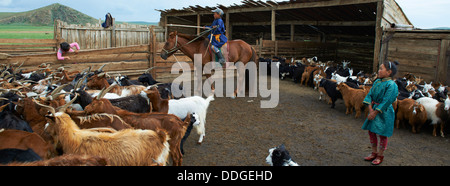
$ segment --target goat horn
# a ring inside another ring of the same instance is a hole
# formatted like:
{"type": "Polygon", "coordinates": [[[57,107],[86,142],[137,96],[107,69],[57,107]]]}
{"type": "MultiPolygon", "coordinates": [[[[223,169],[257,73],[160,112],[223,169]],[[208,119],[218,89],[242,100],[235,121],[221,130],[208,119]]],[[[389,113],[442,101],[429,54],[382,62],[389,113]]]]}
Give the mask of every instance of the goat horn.
{"type": "Polygon", "coordinates": [[[74,98],[69,102],[64,105],[57,108],[56,110],[59,112],[65,112],[65,111],[68,107],[70,105],[75,101],[78,95],[79,94],[75,94],[74,98]]]}
{"type": "Polygon", "coordinates": [[[102,71],[102,69],[108,64],[106,63],[103,65],[97,70],[98,72],[102,71]]]}
{"type": "Polygon", "coordinates": [[[54,108],[50,106],[46,105],[44,105],[40,103],[34,99],[32,100],[38,105],[46,109],[52,113],[54,116],[55,114],[56,113],[54,108]]]}
{"type": "Polygon", "coordinates": [[[86,73],[83,77],[78,80],[75,85],[74,88],[75,92],[78,88],[80,88],[83,83],[84,79],[87,77],[88,73],[86,73]]]}
{"type": "Polygon", "coordinates": [[[151,70],[155,68],[156,67],[152,67],[148,69],[143,73],[146,74],[151,70]]]}
{"type": "Polygon", "coordinates": [[[50,95],[51,95],[54,100],[56,94],[60,92],[61,92],[61,90],[67,86],[69,85],[67,84],[63,84],[65,85],[62,85],[58,87],[53,91],[52,92],[50,95]]]}
{"type": "Polygon", "coordinates": [[[113,88],[119,85],[117,84],[113,84],[111,85],[107,88],[106,89],[102,89],[102,90],[97,97],[97,99],[99,99],[103,98],[106,94],[107,93],[113,88]]]}

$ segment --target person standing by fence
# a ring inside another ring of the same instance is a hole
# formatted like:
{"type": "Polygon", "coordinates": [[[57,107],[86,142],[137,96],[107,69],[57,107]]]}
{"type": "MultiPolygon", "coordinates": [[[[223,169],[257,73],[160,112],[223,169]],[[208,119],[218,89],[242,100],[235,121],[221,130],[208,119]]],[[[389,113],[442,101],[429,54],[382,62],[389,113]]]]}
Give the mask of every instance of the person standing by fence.
{"type": "Polygon", "coordinates": [[[378,78],[373,85],[363,102],[369,106],[369,113],[362,127],[363,130],[368,130],[371,146],[372,144],[372,153],[368,156],[364,158],[367,161],[372,161],[372,165],[378,165],[382,163],[385,155],[383,154],[387,147],[387,137],[392,137],[395,119],[395,113],[392,105],[398,95],[398,87],[392,79],[397,72],[397,68],[398,62],[393,62],[387,61],[380,65],[378,73],[378,78]],[[380,141],[380,147],[378,151],[377,144],[378,146],[377,134],[379,135],[380,141]]]}

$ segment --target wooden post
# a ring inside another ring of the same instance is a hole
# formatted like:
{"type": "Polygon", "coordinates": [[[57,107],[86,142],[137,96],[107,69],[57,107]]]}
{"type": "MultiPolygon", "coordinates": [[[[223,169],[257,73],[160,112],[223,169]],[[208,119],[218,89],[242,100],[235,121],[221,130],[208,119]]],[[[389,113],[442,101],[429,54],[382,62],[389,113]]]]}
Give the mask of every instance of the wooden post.
{"type": "Polygon", "coordinates": [[[441,44],[439,48],[440,49],[439,54],[438,63],[437,61],[436,67],[437,71],[435,79],[439,82],[443,83],[444,84],[448,84],[450,80],[447,79],[448,65],[447,50],[449,49],[450,45],[450,40],[441,40],[441,44]]]}
{"type": "Polygon", "coordinates": [[[201,34],[200,33],[200,28],[199,28],[201,25],[201,17],[199,13],[197,15],[197,27],[198,25],[197,31],[197,35],[201,34]]]}
{"type": "Polygon", "coordinates": [[[164,25],[163,25],[165,30],[164,33],[164,42],[167,42],[168,32],[168,26],[167,28],[168,19],[167,21],[168,17],[167,15],[164,15],[164,25]]]}
{"type": "Polygon", "coordinates": [[[230,22],[230,13],[227,12],[226,15],[226,21],[225,25],[226,31],[226,36],[229,40],[231,39],[230,36],[231,31],[230,22]]]}
{"type": "Polygon", "coordinates": [[[271,16],[271,40],[274,41],[276,40],[276,28],[275,30],[276,26],[276,13],[275,9],[272,9],[271,16]]]}
{"type": "Polygon", "coordinates": [[[115,30],[116,26],[115,22],[115,18],[112,19],[112,25],[113,23],[111,31],[111,47],[116,47],[116,32],[115,30]]]}
{"type": "Polygon", "coordinates": [[[383,29],[381,25],[384,9],[384,1],[380,1],[377,3],[377,7],[376,28],[375,44],[374,49],[374,56],[373,67],[372,71],[375,72],[378,70],[378,67],[381,62],[380,59],[381,41],[382,39],[383,29]]]}
{"type": "Polygon", "coordinates": [[[295,26],[296,25],[292,24],[290,26],[290,41],[294,42],[292,41],[294,41],[295,33],[295,26]]]}

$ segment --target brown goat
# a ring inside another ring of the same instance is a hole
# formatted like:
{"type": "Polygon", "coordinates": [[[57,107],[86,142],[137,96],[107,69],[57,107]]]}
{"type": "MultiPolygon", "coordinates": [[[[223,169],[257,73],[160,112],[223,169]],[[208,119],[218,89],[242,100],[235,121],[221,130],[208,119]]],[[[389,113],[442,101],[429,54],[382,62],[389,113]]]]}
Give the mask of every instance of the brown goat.
{"type": "Polygon", "coordinates": [[[152,112],[167,113],[168,113],[169,107],[169,99],[162,99],[160,94],[158,90],[155,88],[151,88],[150,90],[144,91],[147,93],[147,97],[149,98],[152,108],[152,112]]]}
{"type": "Polygon", "coordinates": [[[396,113],[396,120],[395,122],[396,128],[400,128],[399,127],[400,122],[404,127],[404,121],[407,121],[412,127],[412,132],[415,133],[420,132],[420,129],[422,126],[427,120],[427,114],[425,109],[424,106],[418,103],[415,100],[407,98],[402,100],[397,100],[396,113]]]}
{"type": "Polygon", "coordinates": [[[166,164],[169,153],[169,145],[167,141],[169,138],[164,130],[143,130],[127,129],[115,132],[116,133],[106,133],[80,129],[70,117],[70,116],[63,112],[58,112],[49,116],[49,126],[46,131],[47,131],[54,137],[56,141],[60,142],[65,153],[68,153],[82,155],[86,154],[88,155],[105,157],[114,166],[143,166],[154,165],[155,160],[157,163],[166,164]]]}
{"type": "MultiPolygon", "coordinates": [[[[131,85],[129,86],[117,86],[111,87],[110,91],[107,92],[112,93],[114,93],[122,97],[127,96],[140,94],[141,91],[144,91],[148,89],[144,86],[140,85],[131,85]]],[[[108,83],[106,78],[105,75],[101,75],[97,74],[88,79],[87,86],[88,88],[92,89],[96,89],[98,90],[110,87],[109,83],[108,83]]]]}
{"type": "Polygon", "coordinates": [[[126,129],[133,128],[119,117],[119,116],[111,114],[102,113],[100,114],[94,114],[86,116],[79,116],[71,115],[69,114],[74,122],[82,129],[106,127],[112,128],[116,130],[121,130],[126,129]]]}
{"type": "Polygon", "coordinates": [[[363,89],[354,89],[348,86],[347,84],[343,83],[339,83],[337,86],[337,91],[338,89],[341,93],[346,107],[346,114],[351,114],[353,113],[353,109],[355,109],[356,113],[355,118],[359,118],[361,115],[361,108],[363,107],[363,103],[365,96],[369,93],[363,89]]]}
{"type": "Polygon", "coordinates": [[[180,149],[180,142],[183,137],[190,122],[190,115],[189,113],[184,122],[182,121],[176,116],[172,114],[152,113],[135,113],[124,110],[117,107],[113,107],[109,100],[102,98],[100,99],[94,99],[92,103],[85,107],[85,111],[90,114],[97,113],[103,113],[114,114],[120,116],[124,121],[130,125],[135,128],[156,130],[157,129],[163,129],[167,131],[170,137],[169,143],[170,145],[170,154],[172,158],[174,166],[181,166],[182,160],[182,155],[180,149]]]}
{"type": "Polygon", "coordinates": [[[0,149],[7,149],[11,148],[24,150],[31,149],[43,159],[48,159],[55,156],[56,152],[50,143],[48,143],[37,134],[19,130],[9,129],[8,130],[0,129],[0,149]]]}
{"type": "Polygon", "coordinates": [[[46,133],[45,133],[44,129],[47,122],[45,116],[41,113],[39,111],[40,107],[33,102],[31,98],[24,98],[18,101],[16,111],[23,116],[25,121],[27,121],[34,132],[41,136],[44,140],[48,142],[52,142],[52,140],[51,136],[46,133]]]}

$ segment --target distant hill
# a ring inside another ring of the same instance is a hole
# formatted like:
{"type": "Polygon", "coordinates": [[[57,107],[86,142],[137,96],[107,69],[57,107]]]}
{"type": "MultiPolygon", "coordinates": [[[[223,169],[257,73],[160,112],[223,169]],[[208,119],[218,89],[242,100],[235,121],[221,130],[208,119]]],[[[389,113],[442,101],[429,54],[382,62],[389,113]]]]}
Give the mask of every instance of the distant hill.
{"type": "Polygon", "coordinates": [[[77,24],[94,23],[98,22],[98,20],[69,7],[56,3],[44,7],[29,11],[23,12],[14,13],[10,12],[0,12],[0,24],[13,24],[26,25],[47,26],[51,26],[54,24],[54,20],[58,19],[68,23],[69,24],[77,24]]]}

